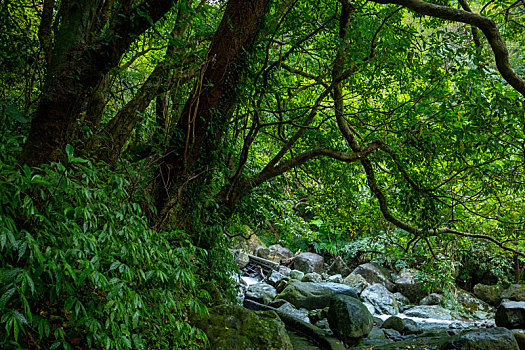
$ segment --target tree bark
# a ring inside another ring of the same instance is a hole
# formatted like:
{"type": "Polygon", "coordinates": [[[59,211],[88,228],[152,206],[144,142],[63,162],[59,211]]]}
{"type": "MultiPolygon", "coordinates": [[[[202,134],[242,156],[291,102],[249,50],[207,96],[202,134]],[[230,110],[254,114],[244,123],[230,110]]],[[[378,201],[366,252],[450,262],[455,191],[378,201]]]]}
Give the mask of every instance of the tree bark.
{"type": "Polygon", "coordinates": [[[61,24],[56,39],[41,99],[31,124],[29,136],[20,156],[20,162],[34,167],[47,162],[60,160],[62,151],[66,144],[71,143],[81,108],[106,74],[113,68],[117,66],[120,59],[131,43],[142,33],[172,8],[173,0],[155,0],[147,1],[129,11],[118,13],[113,17],[108,29],[103,36],[90,40],[94,30],[98,30],[100,19],[95,15],[100,8],[100,0],[91,0],[87,1],[63,1],[61,24]]]}
{"type": "Polygon", "coordinates": [[[237,93],[236,88],[246,68],[243,63],[247,52],[251,51],[262,20],[266,11],[269,0],[230,0],[210,46],[207,56],[207,60],[203,63],[199,78],[182,112],[174,134],[182,136],[173,138],[161,163],[158,170],[156,187],[154,193],[157,209],[161,217],[165,217],[169,211],[179,199],[181,192],[169,198],[173,188],[187,183],[188,179],[195,179],[196,174],[202,173],[206,166],[213,163],[214,153],[218,151],[218,146],[224,134],[228,115],[233,105],[237,93]]]}

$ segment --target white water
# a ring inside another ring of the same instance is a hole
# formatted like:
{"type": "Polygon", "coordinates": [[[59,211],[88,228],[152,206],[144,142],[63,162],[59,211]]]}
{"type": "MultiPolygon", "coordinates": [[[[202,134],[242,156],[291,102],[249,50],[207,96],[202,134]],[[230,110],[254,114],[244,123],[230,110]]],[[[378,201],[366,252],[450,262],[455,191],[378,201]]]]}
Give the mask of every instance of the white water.
{"type": "Polygon", "coordinates": [[[256,279],[252,278],[253,277],[242,276],[241,278],[247,285],[248,286],[259,283],[261,282],[256,279]]]}

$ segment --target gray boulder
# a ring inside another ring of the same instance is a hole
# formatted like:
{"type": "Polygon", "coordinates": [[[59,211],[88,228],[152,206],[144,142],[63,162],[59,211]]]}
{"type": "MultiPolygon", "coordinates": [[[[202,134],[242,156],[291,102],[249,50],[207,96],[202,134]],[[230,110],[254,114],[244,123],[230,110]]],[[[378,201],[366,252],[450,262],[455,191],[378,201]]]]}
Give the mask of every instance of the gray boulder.
{"type": "Polygon", "coordinates": [[[284,275],[287,276],[289,276],[292,270],[289,267],[281,265],[279,267],[279,272],[284,275]]]}
{"type": "Polygon", "coordinates": [[[471,350],[519,350],[519,347],[513,334],[510,330],[500,327],[494,327],[496,328],[479,329],[467,331],[463,333],[458,337],[456,339],[450,340],[441,347],[442,350],[450,350],[454,349],[471,350]]]}
{"type": "Polygon", "coordinates": [[[408,316],[414,317],[427,318],[431,318],[439,320],[454,320],[455,318],[451,311],[440,306],[434,305],[419,305],[421,306],[416,306],[407,310],[403,313],[408,316]]]}
{"type": "Polygon", "coordinates": [[[350,269],[343,260],[341,256],[338,256],[330,266],[328,269],[328,274],[333,275],[339,274],[345,277],[349,275],[351,271],[350,269]]]}
{"type": "Polygon", "coordinates": [[[489,304],[494,305],[498,304],[500,301],[500,296],[503,292],[503,288],[500,286],[494,285],[476,284],[473,289],[475,295],[480,299],[484,301],[489,304]]]}
{"type": "Polygon", "coordinates": [[[365,337],[371,332],[373,325],[373,320],[372,316],[362,302],[357,299],[347,295],[336,295],[331,300],[327,318],[331,329],[338,338],[348,345],[353,345],[360,341],[358,340],[365,337]]]}
{"type": "Polygon", "coordinates": [[[396,316],[392,316],[385,320],[381,327],[387,329],[393,329],[401,333],[403,333],[406,327],[403,319],[399,317],[396,316]]]}
{"type": "Polygon", "coordinates": [[[322,278],[320,274],[314,272],[310,272],[305,274],[302,280],[304,282],[321,282],[322,280],[322,278]]]}
{"type": "Polygon", "coordinates": [[[269,248],[262,246],[258,247],[257,247],[255,251],[255,255],[258,257],[265,258],[263,259],[268,259],[270,255],[270,251],[269,248]]]}
{"type": "Polygon", "coordinates": [[[413,303],[418,303],[427,293],[422,283],[417,280],[418,271],[414,269],[403,268],[397,278],[394,281],[397,290],[407,297],[413,303]]]}
{"type": "Polygon", "coordinates": [[[295,279],[301,281],[305,274],[304,273],[304,272],[297,270],[291,270],[289,276],[291,277],[289,278],[295,279]]]}
{"type": "Polygon", "coordinates": [[[309,310],[320,309],[329,306],[330,298],[334,295],[342,294],[351,296],[357,298],[356,292],[351,288],[343,284],[327,282],[316,283],[312,282],[295,282],[290,284],[276,297],[288,301],[297,308],[305,308],[309,310]]]}
{"type": "Polygon", "coordinates": [[[500,327],[504,327],[513,329],[520,328],[525,328],[525,302],[511,301],[502,302],[500,306],[498,307],[496,312],[495,321],[496,325],[500,327]]]}
{"type": "Polygon", "coordinates": [[[296,256],[294,260],[294,268],[305,273],[313,272],[322,273],[324,270],[324,258],[318,254],[306,252],[307,253],[301,253],[296,256]]]}
{"type": "Polygon", "coordinates": [[[517,284],[513,284],[507,288],[500,296],[500,299],[507,299],[513,301],[525,301],[525,285],[517,284]]]}
{"type": "Polygon", "coordinates": [[[283,247],[279,244],[268,246],[269,252],[267,259],[276,262],[280,264],[281,260],[288,259],[292,257],[293,257],[293,253],[287,248],[283,247]]]}
{"type": "Polygon", "coordinates": [[[360,265],[350,273],[356,275],[354,274],[360,275],[370,284],[379,283],[383,284],[388,290],[393,292],[395,287],[392,281],[391,274],[388,270],[385,269],[370,263],[365,263],[367,264],[360,265]]]}
{"type": "Polygon", "coordinates": [[[203,330],[207,335],[210,344],[209,349],[265,349],[294,350],[284,325],[278,316],[274,311],[253,312],[238,305],[221,305],[210,309],[208,315],[191,315],[191,324],[203,330]]]}
{"type": "Polygon", "coordinates": [[[384,285],[379,283],[376,283],[363,290],[360,296],[362,300],[371,304],[374,306],[377,313],[382,314],[394,315],[399,313],[399,307],[396,299],[393,293],[390,292],[384,285]]]}
{"type": "Polygon", "coordinates": [[[236,263],[239,268],[240,269],[244,268],[249,262],[249,256],[247,252],[243,250],[238,250],[234,252],[235,260],[236,263]]]}
{"type": "Polygon", "coordinates": [[[420,305],[440,305],[442,301],[443,297],[441,294],[435,293],[431,293],[431,294],[427,296],[420,301],[420,305]]]}
{"type": "Polygon", "coordinates": [[[397,292],[393,294],[398,306],[399,312],[401,312],[410,307],[411,307],[411,304],[409,299],[402,294],[398,292],[397,292]]]}
{"type": "Polygon", "coordinates": [[[328,282],[341,283],[343,282],[343,278],[342,275],[338,274],[330,276],[329,276],[327,280],[328,282]]]}
{"type": "Polygon", "coordinates": [[[466,317],[471,317],[481,319],[493,318],[494,309],[490,305],[483,301],[477,298],[472,294],[458,288],[457,293],[456,301],[461,307],[466,317]]]}
{"type": "Polygon", "coordinates": [[[265,283],[258,283],[249,286],[246,292],[245,298],[253,300],[259,303],[267,305],[274,299],[277,293],[276,289],[270,285],[265,283]]]}
{"type": "Polygon", "coordinates": [[[273,269],[267,279],[267,283],[276,288],[279,283],[280,282],[286,278],[284,275],[277,271],[274,270],[273,269]]]}
{"type": "Polygon", "coordinates": [[[351,274],[344,278],[343,283],[343,284],[347,285],[351,287],[357,291],[357,293],[360,293],[366,288],[370,285],[365,279],[364,277],[358,274],[351,274]]]}
{"type": "Polygon", "coordinates": [[[305,322],[310,322],[308,310],[304,309],[298,309],[288,302],[286,302],[277,308],[277,310],[295,318],[299,319],[305,322]]]}

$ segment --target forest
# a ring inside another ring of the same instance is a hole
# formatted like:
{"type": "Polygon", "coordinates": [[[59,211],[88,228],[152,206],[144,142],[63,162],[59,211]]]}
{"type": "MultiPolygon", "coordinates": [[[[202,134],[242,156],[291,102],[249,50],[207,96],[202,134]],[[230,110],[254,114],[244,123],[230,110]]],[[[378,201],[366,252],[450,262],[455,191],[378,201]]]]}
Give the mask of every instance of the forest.
{"type": "Polygon", "coordinates": [[[478,282],[503,288],[525,281],[525,2],[518,0],[105,0],[0,0],[0,349],[198,349],[214,345],[194,317],[207,314],[218,297],[235,304],[239,270],[235,250],[241,242],[258,237],[263,245],[279,244],[295,253],[308,252],[323,256],[328,263],[339,258],[352,269],[368,261],[397,272],[404,268],[418,268],[417,280],[428,293],[440,291],[454,298],[456,287],[471,291],[478,282]]]}

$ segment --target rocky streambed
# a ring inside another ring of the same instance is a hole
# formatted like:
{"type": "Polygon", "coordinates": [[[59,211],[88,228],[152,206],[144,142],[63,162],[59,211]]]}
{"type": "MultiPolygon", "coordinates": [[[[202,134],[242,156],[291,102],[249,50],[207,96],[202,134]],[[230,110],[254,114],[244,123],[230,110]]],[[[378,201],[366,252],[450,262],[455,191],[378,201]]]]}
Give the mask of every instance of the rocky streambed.
{"type": "Polygon", "coordinates": [[[441,294],[427,294],[417,279],[417,271],[409,269],[393,272],[370,263],[361,265],[351,271],[341,259],[337,259],[329,266],[325,266],[323,258],[315,253],[302,253],[294,256],[285,248],[273,245],[262,252],[254,251],[258,258],[240,250],[236,252],[237,261],[244,275],[238,279],[239,291],[239,301],[248,309],[255,311],[250,313],[250,318],[261,319],[260,324],[250,319],[250,327],[246,327],[248,320],[233,317],[233,310],[221,312],[231,314],[220,322],[215,335],[210,331],[212,322],[208,318],[206,331],[212,343],[212,348],[251,349],[494,349],[525,349],[525,286],[513,285],[506,290],[491,286],[476,286],[476,295],[459,289],[454,290],[456,303],[453,308],[444,308],[441,294]],[[293,259],[291,267],[280,265],[279,261],[289,262],[293,259]],[[215,341],[222,337],[228,340],[215,341]]]}

